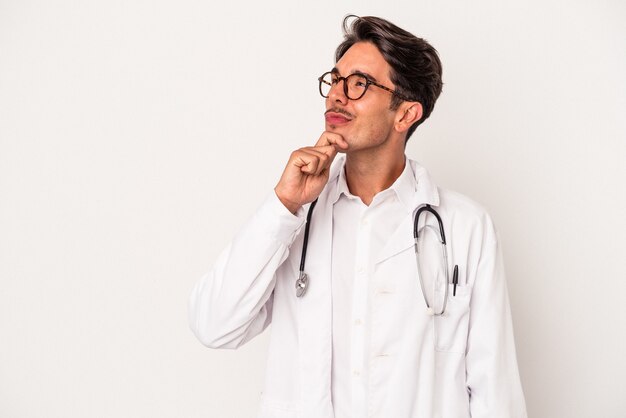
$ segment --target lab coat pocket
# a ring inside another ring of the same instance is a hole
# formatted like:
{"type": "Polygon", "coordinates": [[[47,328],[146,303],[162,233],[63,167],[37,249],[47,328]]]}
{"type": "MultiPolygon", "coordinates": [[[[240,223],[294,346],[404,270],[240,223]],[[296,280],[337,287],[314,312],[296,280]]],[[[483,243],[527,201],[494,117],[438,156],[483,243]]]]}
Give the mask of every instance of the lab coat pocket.
{"type": "MultiPolygon", "coordinates": [[[[435,350],[444,352],[459,353],[465,353],[467,342],[468,333],[471,290],[471,286],[457,286],[456,295],[453,296],[454,289],[452,284],[448,284],[448,299],[446,308],[444,314],[440,316],[435,316],[434,321],[435,350]]],[[[436,292],[437,300],[443,300],[445,289],[438,289],[436,292]]]]}

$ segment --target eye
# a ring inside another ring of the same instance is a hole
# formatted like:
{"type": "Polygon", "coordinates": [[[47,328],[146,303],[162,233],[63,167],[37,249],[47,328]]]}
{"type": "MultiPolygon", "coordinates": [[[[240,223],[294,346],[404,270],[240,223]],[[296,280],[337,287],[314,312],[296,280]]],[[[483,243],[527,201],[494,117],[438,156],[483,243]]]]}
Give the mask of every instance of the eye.
{"type": "Polygon", "coordinates": [[[362,89],[366,88],[369,83],[367,78],[359,74],[355,74],[351,76],[351,83],[353,87],[357,88],[362,89]]]}

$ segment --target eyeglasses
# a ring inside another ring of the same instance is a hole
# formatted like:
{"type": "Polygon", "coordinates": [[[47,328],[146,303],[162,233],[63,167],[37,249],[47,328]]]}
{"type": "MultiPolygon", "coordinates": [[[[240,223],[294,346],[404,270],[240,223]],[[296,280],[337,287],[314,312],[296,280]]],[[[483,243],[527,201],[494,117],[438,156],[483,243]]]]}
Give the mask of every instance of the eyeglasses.
{"type": "Polygon", "coordinates": [[[319,84],[319,93],[326,99],[329,95],[331,88],[343,80],[344,82],[343,87],[344,95],[351,100],[358,100],[365,94],[369,86],[373,85],[389,92],[403,100],[407,101],[411,101],[410,99],[398,93],[392,89],[375,82],[365,75],[360,73],[354,73],[344,77],[339,76],[336,72],[328,71],[318,78],[319,84]]]}

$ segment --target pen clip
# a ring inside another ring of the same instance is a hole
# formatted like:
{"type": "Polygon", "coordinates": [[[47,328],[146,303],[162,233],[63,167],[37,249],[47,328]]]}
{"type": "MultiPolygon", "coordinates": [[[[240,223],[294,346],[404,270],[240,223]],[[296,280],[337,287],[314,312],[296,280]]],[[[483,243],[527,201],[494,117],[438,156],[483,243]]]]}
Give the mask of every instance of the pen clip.
{"type": "Polygon", "coordinates": [[[458,265],[455,265],[454,267],[452,283],[453,285],[453,296],[456,296],[456,290],[458,282],[458,265]]]}

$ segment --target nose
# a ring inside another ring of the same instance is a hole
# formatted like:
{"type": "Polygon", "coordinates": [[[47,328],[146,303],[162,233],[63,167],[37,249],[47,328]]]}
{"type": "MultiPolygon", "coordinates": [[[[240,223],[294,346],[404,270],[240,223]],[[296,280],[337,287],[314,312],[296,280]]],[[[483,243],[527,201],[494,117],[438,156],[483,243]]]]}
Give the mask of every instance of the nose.
{"type": "Polygon", "coordinates": [[[344,105],[348,103],[348,99],[345,94],[345,82],[347,81],[343,78],[336,83],[332,86],[328,94],[328,99],[332,102],[340,103],[344,105]]]}

